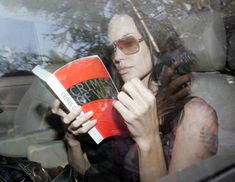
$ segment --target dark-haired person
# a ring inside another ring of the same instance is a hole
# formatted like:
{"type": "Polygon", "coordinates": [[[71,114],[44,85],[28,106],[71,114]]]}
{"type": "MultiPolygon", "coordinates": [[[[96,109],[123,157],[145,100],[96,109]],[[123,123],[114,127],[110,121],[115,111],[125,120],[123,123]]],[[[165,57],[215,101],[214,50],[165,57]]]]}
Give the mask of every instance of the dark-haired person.
{"type": "MultiPolygon", "coordinates": [[[[129,15],[115,15],[111,20],[108,27],[108,35],[113,43],[111,56],[114,81],[118,83],[118,77],[122,89],[118,95],[118,99],[112,104],[123,117],[131,135],[133,142],[128,143],[127,150],[123,152],[121,167],[125,168],[130,158],[134,160],[132,167],[136,165],[139,172],[140,181],[155,181],[167,174],[170,174],[183,169],[215,154],[217,150],[217,134],[218,130],[216,113],[213,108],[200,98],[196,98],[186,99],[190,88],[187,83],[190,79],[189,73],[177,78],[173,78],[175,70],[177,70],[181,63],[179,61],[174,63],[163,71],[163,75],[159,76],[159,71],[158,67],[160,61],[153,52],[147,37],[145,37],[141,34],[134,21],[129,15]],[[179,109],[175,106],[180,102],[179,109]]],[[[92,112],[88,113],[81,117],[75,118],[81,113],[81,107],[73,112],[66,114],[59,106],[59,102],[56,100],[52,111],[62,117],[65,123],[70,123],[68,128],[71,134],[77,135],[85,133],[95,125],[95,120],[81,129],[80,125],[92,117],[92,112]]],[[[93,174],[98,173],[103,169],[93,165],[82,152],[79,141],[74,139],[72,135],[68,133],[67,138],[69,148],[70,164],[78,171],[84,175],[89,168],[93,168],[93,174]]],[[[107,146],[112,146],[116,141],[111,139],[107,146]]],[[[119,150],[125,145],[118,145],[119,150]]],[[[126,170],[128,173],[132,170],[126,170]]],[[[126,176],[126,179],[132,180],[126,176]]]]}

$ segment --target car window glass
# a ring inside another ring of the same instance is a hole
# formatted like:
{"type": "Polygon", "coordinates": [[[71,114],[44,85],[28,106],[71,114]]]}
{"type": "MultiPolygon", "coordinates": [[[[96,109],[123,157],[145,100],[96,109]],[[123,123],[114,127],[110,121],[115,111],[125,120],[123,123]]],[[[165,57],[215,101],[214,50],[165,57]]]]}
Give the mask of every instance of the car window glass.
{"type": "MultiPolygon", "coordinates": [[[[48,63],[64,61],[70,61],[76,58],[99,53],[103,44],[107,43],[107,39],[105,30],[108,19],[115,13],[122,13],[132,11],[132,6],[127,2],[121,2],[103,0],[95,1],[82,1],[70,0],[65,2],[60,0],[54,1],[11,1],[1,0],[0,5],[1,12],[0,17],[0,21],[1,33],[0,37],[1,57],[1,74],[18,69],[19,70],[26,70],[30,71],[36,64],[48,63]]],[[[220,12],[227,16],[232,15],[234,10],[232,1],[219,1],[204,4],[200,7],[195,2],[191,1],[186,3],[179,1],[147,1],[141,0],[139,1],[133,1],[135,5],[145,18],[158,21],[166,19],[168,17],[179,18],[186,17],[194,12],[212,11],[215,10],[220,12]]]]}
{"type": "MultiPolygon", "coordinates": [[[[234,91],[235,61],[235,0],[152,0],[133,0],[129,1],[121,0],[17,0],[0,0],[0,127],[0,144],[2,136],[11,135],[17,136],[36,132],[39,139],[44,137],[39,133],[43,130],[59,127],[62,132],[58,137],[62,142],[64,130],[59,117],[51,116],[51,107],[54,97],[42,83],[35,79],[31,71],[36,65],[52,67],[65,64],[79,58],[92,55],[98,55],[103,59],[105,55],[105,50],[112,42],[107,36],[107,25],[114,14],[124,14],[141,15],[137,21],[141,22],[143,18],[148,30],[152,34],[160,50],[159,57],[169,65],[172,57],[167,52],[171,52],[175,59],[195,59],[196,66],[192,68],[192,72],[197,72],[200,83],[198,82],[194,85],[195,95],[199,93],[208,98],[215,106],[218,111],[225,111],[218,115],[220,129],[219,138],[221,153],[235,151],[234,137],[235,133],[234,120],[232,116],[234,109],[235,97],[229,93],[234,91]],[[44,120],[48,117],[54,124],[45,124],[44,120]],[[190,54],[180,54],[183,46],[190,54]],[[217,98],[221,101],[213,103],[217,98]],[[218,82],[218,86],[213,85],[218,82]],[[216,96],[212,94],[211,89],[216,96]]],[[[129,154],[128,162],[132,164],[135,154],[129,154]]],[[[96,154],[91,153],[91,159],[95,161],[96,154]]],[[[104,63],[109,68],[110,62],[104,63]]],[[[47,133],[50,139],[53,134],[47,133]]],[[[105,152],[105,145],[101,152],[105,152]]],[[[145,27],[140,23],[141,29],[145,27]]],[[[181,74],[180,69],[177,73],[181,74]]]]}

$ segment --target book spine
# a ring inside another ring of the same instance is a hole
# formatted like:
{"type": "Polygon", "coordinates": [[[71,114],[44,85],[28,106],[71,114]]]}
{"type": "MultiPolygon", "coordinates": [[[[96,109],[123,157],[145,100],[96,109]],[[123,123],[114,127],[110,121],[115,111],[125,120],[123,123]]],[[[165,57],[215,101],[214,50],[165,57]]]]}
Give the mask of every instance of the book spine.
{"type": "MultiPolygon", "coordinates": [[[[46,82],[48,82],[47,83],[53,91],[58,97],[60,100],[65,106],[69,111],[71,111],[76,107],[78,107],[78,105],[75,101],[67,91],[64,87],[54,75],[52,74],[48,79],[46,82]]],[[[92,137],[94,141],[98,144],[104,139],[103,137],[98,130],[94,127],[88,131],[88,134],[92,137]]],[[[83,112],[80,114],[84,114],[83,112]]],[[[86,124],[87,124],[86,122],[83,126],[86,124]]]]}

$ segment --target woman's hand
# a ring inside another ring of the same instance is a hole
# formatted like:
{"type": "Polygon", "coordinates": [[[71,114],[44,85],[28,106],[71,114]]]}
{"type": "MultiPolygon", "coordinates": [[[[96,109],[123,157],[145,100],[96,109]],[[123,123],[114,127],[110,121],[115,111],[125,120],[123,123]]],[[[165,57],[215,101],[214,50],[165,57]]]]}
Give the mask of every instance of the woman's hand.
{"type": "Polygon", "coordinates": [[[63,122],[67,132],[66,131],[65,137],[67,140],[69,145],[74,145],[78,144],[79,141],[73,136],[76,135],[87,133],[91,128],[95,126],[96,122],[96,120],[87,121],[93,116],[93,112],[92,111],[82,114],[82,109],[80,106],[74,109],[74,110],[67,114],[65,111],[60,108],[60,101],[56,99],[53,104],[52,111],[52,113],[56,114],[60,116],[63,122]]]}
{"type": "Polygon", "coordinates": [[[118,95],[118,100],[113,102],[113,106],[117,109],[124,119],[127,126],[131,134],[137,145],[138,157],[140,176],[141,181],[152,181],[157,179],[161,176],[163,176],[166,172],[165,162],[163,152],[162,145],[159,133],[159,123],[157,115],[156,100],[154,94],[138,79],[136,78],[124,84],[123,89],[118,95]]]}
{"type": "Polygon", "coordinates": [[[157,113],[156,102],[155,97],[149,89],[144,86],[142,82],[139,79],[135,78],[130,81],[124,84],[122,91],[118,95],[118,100],[113,102],[113,106],[117,109],[124,119],[131,134],[133,138],[140,147],[146,149],[150,147],[148,144],[155,139],[156,135],[158,135],[159,125],[157,117],[157,113]]]}
{"type": "Polygon", "coordinates": [[[190,83],[192,77],[191,73],[179,76],[176,78],[174,78],[174,73],[177,68],[183,64],[183,62],[181,61],[176,61],[176,62],[171,65],[171,66],[166,68],[163,73],[160,80],[160,85],[159,85],[156,97],[158,112],[159,120],[163,118],[165,116],[173,111],[175,112],[175,108],[177,103],[184,98],[189,95],[191,91],[191,87],[189,83],[190,83]]]}
{"type": "Polygon", "coordinates": [[[74,110],[67,114],[65,111],[60,108],[60,101],[56,99],[54,102],[52,110],[53,113],[58,115],[62,117],[61,118],[64,124],[66,130],[65,137],[67,139],[68,147],[68,160],[73,169],[83,175],[85,174],[86,170],[90,167],[90,163],[86,157],[86,153],[83,153],[80,143],[75,137],[75,135],[83,134],[88,132],[96,123],[96,120],[92,120],[88,122],[87,121],[93,116],[93,112],[91,111],[84,114],[82,114],[82,108],[80,107],[74,109],[74,110]]]}

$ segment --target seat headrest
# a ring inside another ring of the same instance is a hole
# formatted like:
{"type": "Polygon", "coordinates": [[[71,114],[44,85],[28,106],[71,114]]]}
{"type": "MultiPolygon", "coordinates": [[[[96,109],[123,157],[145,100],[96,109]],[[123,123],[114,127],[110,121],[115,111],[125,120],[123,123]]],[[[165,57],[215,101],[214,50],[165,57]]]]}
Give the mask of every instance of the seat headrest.
{"type": "Polygon", "coordinates": [[[170,20],[177,33],[178,33],[180,38],[183,42],[185,47],[186,48],[194,53],[198,60],[198,62],[192,67],[192,71],[216,71],[221,70],[224,68],[226,61],[226,35],[223,20],[220,14],[215,12],[204,12],[197,14],[193,14],[187,17],[180,19],[170,18],[170,20]]]}
{"type": "Polygon", "coordinates": [[[218,154],[226,153],[230,152],[231,153],[235,153],[235,139],[234,141],[235,133],[235,77],[228,75],[217,73],[208,72],[206,73],[200,73],[196,72],[198,73],[193,73],[192,90],[192,96],[196,96],[202,98],[215,109],[218,119],[219,132],[218,139],[218,154]]]}
{"type": "Polygon", "coordinates": [[[46,129],[51,127],[50,124],[45,121],[45,117],[46,117],[45,113],[48,111],[48,107],[50,107],[52,103],[55,98],[52,94],[42,83],[38,78],[35,78],[35,79],[29,89],[25,94],[21,100],[19,105],[16,111],[14,121],[15,131],[18,135],[38,130],[41,130],[46,129]]]}
{"type": "Polygon", "coordinates": [[[234,32],[233,32],[231,37],[229,41],[228,50],[228,63],[231,69],[235,69],[235,29],[234,32]]]}

